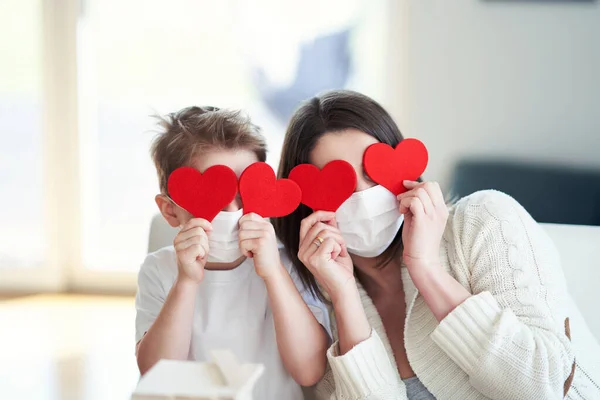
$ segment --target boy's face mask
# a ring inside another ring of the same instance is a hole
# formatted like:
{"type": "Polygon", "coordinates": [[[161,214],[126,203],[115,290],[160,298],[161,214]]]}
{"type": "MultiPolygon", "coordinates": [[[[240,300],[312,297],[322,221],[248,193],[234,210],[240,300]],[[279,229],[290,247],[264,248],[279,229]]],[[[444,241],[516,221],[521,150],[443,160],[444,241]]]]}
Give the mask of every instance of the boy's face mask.
{"type": "Polygon", "coordinates": [[[338,227],[346,241],[348,251],[353,254],[364,257],[375,257],[380,255],[389,247],[399,230],[404,220],[404,216],[399,213],[398,201],[394,195],[382,186],[378,185],[371,188],[355,193],[340,206],[336,213],[336,219],[338,227]]]}
{"type": "MultiPolygon", "coordinates": [[[[209,236],[209,253],[207,261],[213,263],[230,263],[236,261],[243,255],[239,247],[239,220],[243,215],[243,209],[232,212],[220,211],[211,223],[213,229],[209,236]]],[[[185,219],[188,220],[194,217],[183,209],[167,196],[173,204],[187,214],[185,219]]]]}
{"type": "Polygon", "coordinates": [[[229,212],[221,211],[213,220],[211,224],[213,229],[209,236],[209,249],[208,262],[215,263],[230,263],[242,257],[242,253],[239,247],[239,220],[243,214],[243,209],[233,212],[229,212]]]}

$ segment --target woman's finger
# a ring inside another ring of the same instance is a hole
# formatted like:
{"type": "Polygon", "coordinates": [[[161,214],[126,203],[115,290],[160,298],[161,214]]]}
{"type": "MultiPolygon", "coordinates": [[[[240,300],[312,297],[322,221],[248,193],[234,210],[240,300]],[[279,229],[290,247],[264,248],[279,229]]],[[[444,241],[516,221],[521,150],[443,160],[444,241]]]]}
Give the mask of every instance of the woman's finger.
{"type": "Polygon", "coordinates": [[[418,197],[409,197],[403,198],[400,202],[400,206],[399,210],[401,214],[405,214],[410,211],[413,215],[417,216],[421,216],[425,214],[424,210],[423,205],[418,197]]]}
{"type": "Polygon", "coordinates": [[[315,269],[316,268],[321,265],[322,262],[325,262],[335,258],[333,255],[341,251],[341,246],[332,238],[328,238],[322,243],[309,260],[315,269]]]}
{"type": "Polygon", "coordinates": [[[317,211],[302,220],[300,228],[300,241],[301,243],[308,232],[313,226],[315,224],[319,222],[327,222],[335,218],[335,213],[326,211],[317,211]]]}
{"type": "Polygon", "coordinates": [[[310,234],[306,236],[305,244],[309,245],[313,245],[317,242],[323,242],[327,239],[330,238],[336,241],[341,246],[345,246],[345,241],[342,236],[339,232],[328,229],[324,229],[318,232],[310,242],[308,240],[311,235],[310,234]],[[320,238],[321,240],[317,239],[320,238]]]}
{"type": "Polygon", "coordinates": [[[446,202],[442,191],[439,183],[434,181],[422,182],[408,181],[404,181],[405,187],[410,190],[397,196],[398,201],[399,200],[404,197],[410,197],[414,194],[412,192],[419,188],[425,189],[428,193],[431,200],[433,204],[436,208],[441,206],[446,207],[446,202]]]}
{"type": "Polygon", "coordinates": [[[440,206],[446,207],[446,202],[442,191],[440,186],[438,182],[425,182],[422,187],[428,192],[431,199],[435,207],[442,207],[440,206]]]}
{"type": "Polygon", "coordinates": [[[299,246],[301,249],[307,247],[315,240],[318,235],[319,237],[319,232],[329,230],[333,232],[337,232],[340,233],[338,229],[330,225],[326,224],[322,222],[317,222],[319,223],[314,224],[305,236],[303,241],[302,239],[299,246]]]}
{"type": "Polygon", "coordinates": [[[314,274],[313,267],[309,261],[314,254],[319,248],[321,244],[317,244],[316,240],[306,246],[298,252],[298,257],[303,264],[314,274]]]}
{"type": "Polygon", "coordinates": [[[418,197],[421,202],[423,206],[424,212],[429,215],[431,215],[435,213],[435,207],[429,194],[424,188],[425,187],[420,187],[416,189],[415,190],[415,197],[418,197]]]}
{"type": "Polygon", "coordinates": [[[324,240],[328,238],[331,238],[335,240],[341,246],[345,244],[345,241],[343,237],[339,231],[335,231],[327,229],[320,231],[315,237],[315,239],[319,237],[324,240]]]}
{"type": "MultiPolygon", "coordinates": [[[[339,242],[341,246],[341,251],[339,255],[342,257],[348,257],[349,255],[349,253],[348,253],[345,241],[342,235],[342,240],[343,241],[339,242]]],[[[335,218],[330,221],[329,222],[330,225],[339,230],[338,223],[337,225],[337,221],[335,218]]],[[[341,231],[340,234],[341,236],[341,231]]]]}
{"type": "Polygon", "coordinates": [[[411,190],[417,187],[421,184],[421,182],[408,180],[405,180],[404,179],[403,184],[406,189],[411,190]]]}

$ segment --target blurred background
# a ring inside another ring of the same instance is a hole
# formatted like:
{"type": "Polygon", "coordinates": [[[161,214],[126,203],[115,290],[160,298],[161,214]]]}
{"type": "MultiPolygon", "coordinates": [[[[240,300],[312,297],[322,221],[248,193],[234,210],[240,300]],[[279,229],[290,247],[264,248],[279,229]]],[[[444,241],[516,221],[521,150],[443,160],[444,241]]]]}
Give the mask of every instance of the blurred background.
{"type": "Polygon", "coordinates": [[[193,104],[245,109],[266,134],[270,149],[268,162],[276,168],[286,123],[298,103],[325,89],[348,88],[363,92],[381,102],[395,118],[405,136],[420,138],[430,150],[430,163],[424,178],[439,181],[446,192],[461,196],[479,189],[494,188],[513,194],[538,221],[600,226],[600,6],[597,1],[405,0],[308,0],[301,2],[266,0],[123,0],[0,0],[0,300],[0,398],[79,399],[127,399],[138,378],[134,355],[133,331],[136,273],[148,250],[152,249],[151,224],[157,212],[153,197],[159,190],[148,148],[156,129],[152,115],[168,113],[193,104]]]}

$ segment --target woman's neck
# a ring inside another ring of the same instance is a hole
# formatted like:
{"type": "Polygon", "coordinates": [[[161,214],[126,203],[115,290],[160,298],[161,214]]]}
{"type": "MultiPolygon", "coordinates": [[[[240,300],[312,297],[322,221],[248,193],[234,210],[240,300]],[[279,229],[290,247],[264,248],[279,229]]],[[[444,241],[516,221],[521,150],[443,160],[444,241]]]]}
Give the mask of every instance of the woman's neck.
{"type": "Polygon", "coordinates": [[[398,294],[403,296],[404,292],[401,274],[401,263],[393,260],[384,265],[378,265],[376,258],[368,258],[351,256],[356,269],[356,273],[359,280],[370,297],[376,302],[380,299],[388,298],[393,299],[397,299],[398,294]]]}

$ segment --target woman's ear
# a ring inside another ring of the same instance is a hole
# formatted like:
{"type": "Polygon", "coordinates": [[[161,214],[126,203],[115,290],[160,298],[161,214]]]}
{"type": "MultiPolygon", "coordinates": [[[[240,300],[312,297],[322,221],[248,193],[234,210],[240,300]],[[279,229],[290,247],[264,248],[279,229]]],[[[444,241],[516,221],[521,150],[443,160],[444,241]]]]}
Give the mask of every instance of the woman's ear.
{"type": "Polygon", "coordinates": [[[166,196],[162,194],[158,194],[155,198],[155,201],[162,215],[169,224],[170,226],[175,227],[179,227],[180,223],[175,211],[175,206],[171,200],[166,196]]]}

